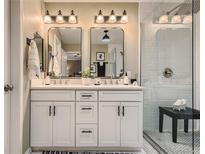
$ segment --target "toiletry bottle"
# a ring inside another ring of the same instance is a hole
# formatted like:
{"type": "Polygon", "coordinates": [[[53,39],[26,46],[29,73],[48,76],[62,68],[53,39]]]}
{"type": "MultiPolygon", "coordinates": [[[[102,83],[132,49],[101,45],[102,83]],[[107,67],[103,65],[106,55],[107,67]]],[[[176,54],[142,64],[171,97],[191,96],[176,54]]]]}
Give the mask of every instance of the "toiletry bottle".
{"type": "Polygon", "coordinates": [[[50,77],[48,73],[45,80],[45,85],[50,85],[50,77]]]}
{"type": "Polygon", "coordinates": [[[124,85],[128,85],[129,83],[129,79],[127,75],[127,73],[126,71],[124,78],[124,85]]]}

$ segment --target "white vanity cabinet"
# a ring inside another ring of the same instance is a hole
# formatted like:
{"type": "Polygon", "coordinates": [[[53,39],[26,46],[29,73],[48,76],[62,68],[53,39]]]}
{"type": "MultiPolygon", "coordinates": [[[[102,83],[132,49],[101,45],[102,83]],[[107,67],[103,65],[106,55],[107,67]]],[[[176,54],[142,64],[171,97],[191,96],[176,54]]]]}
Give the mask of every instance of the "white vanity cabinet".
{"type": "Polygon", "coordinates": [[[106,147],[114,146],[127,147],[141,147],[143,143],[142,144],[143,139],[142,128],[142,112],[143,108],[142,103],[142,92],[138,91],[100,91],[99,94],[100,101],[99,104],[99,146],[106,147]]]}
{"type": "Polygon", "coordinates": [[[62,93],[61,93],[53,91],[31,91],[31,142],[31,146],[36,147],[63,146],[61,147],[67,146],[71,147],[75,146],[75,102],[69,102],[72,101],[70,100],[75,101],[75,97],[69,97],[68,99],[67,95],[74,96],[76,95],[70,94],[74,92],[72,92],[66,91],[68,92],[62,91],[62,93]],[[56,101],[51,100],[53,96],[49,97],[49,93],[54,95],[56,96],[55,100],[56,101]],[[59,96],[60,100],[61,101],[56,100],[59,96]],[[38,96],[37,93],[41,93],[38,96]]]}
{"type": "Polygon", "coordinates": [[[121,148],[126,147],[141,149],[143,145],[142,129],[143,99],[143,94],[142,90],[120,90],[116,89],[110,90],[98,89],[84,90],[86,89],[76,89],[48,89],[31,89],[31,147],[74,147],[79,148],[84,147],[97,148],[95,147],[104,148],[117,147],[121,148]]]}

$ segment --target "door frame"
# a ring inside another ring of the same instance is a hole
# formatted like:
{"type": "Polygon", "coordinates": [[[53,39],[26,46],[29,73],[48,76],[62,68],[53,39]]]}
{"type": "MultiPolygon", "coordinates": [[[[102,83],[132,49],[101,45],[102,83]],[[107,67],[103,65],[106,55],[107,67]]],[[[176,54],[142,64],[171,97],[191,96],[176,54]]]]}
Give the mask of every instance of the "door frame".
{"type": "Polygon", "coordinates": [[[11,83],[13,84],[14,88],[12,92],[11,93],[11,104],[10,125],[10,154],[22,154],[23,152],[23,99],[23,44],[22,37],[23,39],[22,26],[23,11],[22,8],[23,4],[22,0],[10,0],[10,30],[11,38],[10,42],[11,60],[11,83]]]}

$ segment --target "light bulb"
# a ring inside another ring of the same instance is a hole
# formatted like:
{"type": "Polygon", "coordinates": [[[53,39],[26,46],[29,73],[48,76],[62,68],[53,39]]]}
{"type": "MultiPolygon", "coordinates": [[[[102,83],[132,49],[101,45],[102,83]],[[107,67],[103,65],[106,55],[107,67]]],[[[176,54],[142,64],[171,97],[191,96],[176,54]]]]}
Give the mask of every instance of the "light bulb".
{"type": "Polygon", "coordinates": [[[52,21],[51,17],[48,10],[47,10],[45,15],[44,18],[44,23],[51,23],[52,21]]]}
{"type": "Polygon", "coordinates": [[[171,23],[174,24],[178,24],[182,22],[182,21],[180,14],[179,16],[177,12],[172,18],[171,23]]]}
{"type": "Polygon", "coordinates": [[[111,14],[109,18],[109,23],[115,23],[117,21],[116,17],[114,13],[114,9],[113,11],[112,9],[111,14]]]}
{"type": "Polygon", "coordinates": [[[102,11],[100,10],[96,20],[96,23],[100,23],[98,24],[104,23],[104,16],[102,15],[102,11]]]}
{"type": "Polygon", "coordinates": [[[59,23],[64,23],[64,16],[63,18],[62,14],[60,9],[59,12],[56,18],[56,22],[59,23]]]}
{"type": "Polygon", "coordinates": [[[121,23],[127,23],[128,22],[128,18],[126,10],[123,11],[123,16],[121,18],[121,23]]]}
{"type": "Polygon", "coordinates": [[[183,18],[183,22],[184,24],[188,24],[192,23],[192,15],[187,15],[183,18]]]}
{"type": "Polygon", "coordinates": [[[73,24],[77,23],[77,20],[73,10],[72,9],[71,14],[69,17],[69,23],[73,24]]]}
{"type": "Polygon", "coordinates": [[[167,24],[169,21],[168,12],[167,14],[160,16],[159,20],[159,24],[167,24]]]}

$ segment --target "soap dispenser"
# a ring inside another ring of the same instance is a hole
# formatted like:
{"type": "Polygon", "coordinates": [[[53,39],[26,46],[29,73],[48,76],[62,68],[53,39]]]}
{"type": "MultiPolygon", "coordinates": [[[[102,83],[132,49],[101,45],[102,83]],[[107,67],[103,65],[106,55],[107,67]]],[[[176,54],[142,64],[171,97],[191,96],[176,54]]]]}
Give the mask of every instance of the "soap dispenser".
{"type": "Polygon", "coordinates": [[[48,73],[45,79],[45,85],[50,85],[50,78],[49,73],[48,73]]]}
{"type": "Polygon", "coordinates": [[[127,73],[126,71],[124,78],[124,85],[128,85],[129,83],[129,79],[127,75],[127,73]]]}

